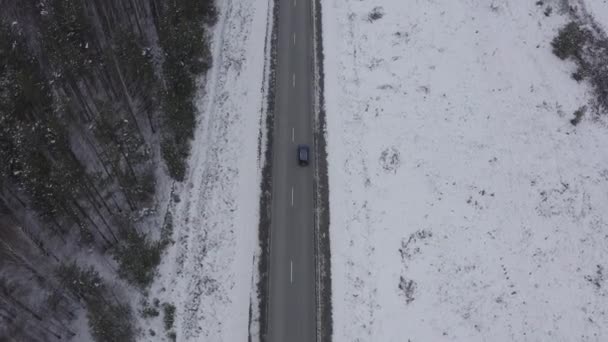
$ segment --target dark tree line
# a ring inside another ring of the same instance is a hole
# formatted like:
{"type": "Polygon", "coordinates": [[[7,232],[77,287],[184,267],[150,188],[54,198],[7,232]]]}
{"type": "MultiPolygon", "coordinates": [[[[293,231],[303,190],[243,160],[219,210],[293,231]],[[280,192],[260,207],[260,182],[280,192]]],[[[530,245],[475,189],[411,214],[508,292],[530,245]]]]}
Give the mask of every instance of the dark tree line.
{"type": "Polygon", "coordinates": [[[196,89],[195,77],[211,68],[211,57],[206,35],[201,21],[210,25],[215,23],[217,14],[212,1],[182,0],[166,2],[163,10],[165,14],[157,23],[159,31],[160,44],[163,48],[164,52],[163,73],[165,81],[165,86],[163,90],[163,116],[161,120],[167,129],[162,138],[162,152],[172,177],[179,180],[183,180],[186,167],[185,163],[189,152],[189,141],[193,136],[195,124],[195,108],[192,100],[196,89]]]}
{"type": "Polygon", "coordinates": [[[33,1],[0,0],[0,173],[0,341],[6,336],[31,341],[68,339],[75,334],[69,324],[82,309],[87,311],[92,334],[99,341],[131,341],[135,335],[130,323],[131,307],[108,285],[117,279],[103,279],[87,262],[73,258],[84,250],[110,273],[143,290],[151,282],[163,248],[170,239],[167,227],[156,227],[162,234],[162,241],[153,241],[131,219],[135,212],[145,207],[154,206],[158,169],[165,167],[170,178],[183,181],[197,113],[193,101],[196,90],[196,78],[211,67],[207,28],[215,23],[217,13],[212,0],[50,0],[33,1]]]}

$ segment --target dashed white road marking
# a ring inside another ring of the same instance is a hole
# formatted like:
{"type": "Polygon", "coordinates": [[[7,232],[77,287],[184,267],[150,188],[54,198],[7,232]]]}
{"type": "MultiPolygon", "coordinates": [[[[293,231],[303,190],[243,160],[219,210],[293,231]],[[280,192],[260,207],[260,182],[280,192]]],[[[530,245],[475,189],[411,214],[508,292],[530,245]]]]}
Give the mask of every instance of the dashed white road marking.
{"type": "Polygon", "coordinates": [[[293,36],[293,44],[295,47],[296,43],[296,34],[294,31],[293,36]]]}
{"type": "Polygon", "coordinates": [[[295,205],[294,204],[294,189],[292,186],[291,193],[291,206],[295,205]]]}
{"type": "Polygon", "coordinates": [[[292,142],[295,142],[295,128],[292,127],[292,142]]]}
{"type": "Polygon", "coordinates": [[[296,76],[294,72],[292,75],[292,85],[295,89],[296,81],[296,76]]]}
{"type": "Polygon", "coordinates": [[[293,263],[291,259],[290,262],[290,283],[293,283],[293,263]]]}

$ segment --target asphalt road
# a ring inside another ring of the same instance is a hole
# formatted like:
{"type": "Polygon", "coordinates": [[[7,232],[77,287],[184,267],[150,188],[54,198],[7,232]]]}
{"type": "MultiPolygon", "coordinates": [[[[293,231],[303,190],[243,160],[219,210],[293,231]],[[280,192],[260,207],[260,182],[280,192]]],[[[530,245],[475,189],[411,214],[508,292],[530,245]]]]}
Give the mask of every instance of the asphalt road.
{"type": "Polygon", "coordinates": [[[315,272],[313,236],[313,179],[314,157],[312,129],[313,110],[312,93],[313,78],[312,69],[313,43],[312,39],[313,25],[310,0],[279,0],[276,84],[276,108],[273,149],[273,194],[270,251],[268,342],[313,342],[316,338],[315,305],[315,272]],[[311,164],[304,168],[298,165],[296,150],[298,144],[308,144],[311,148],[311,164]]]}

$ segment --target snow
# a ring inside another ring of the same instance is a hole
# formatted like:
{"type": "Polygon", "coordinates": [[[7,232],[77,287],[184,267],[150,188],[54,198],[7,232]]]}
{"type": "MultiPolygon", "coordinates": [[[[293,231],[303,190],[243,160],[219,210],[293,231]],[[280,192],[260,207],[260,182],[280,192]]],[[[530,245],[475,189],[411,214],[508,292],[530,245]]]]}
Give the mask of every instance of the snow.
{"type": "MultiPolygon", "coordinates": [[[[575,64],[561,61],[551,53],[550,41],[568,18],[554,11],[547,17],[534,1],[440,0],[436,1],[368,0],[322,0],[331,226],[333,317],[334,341],[604,341],[608,340],[607,291],[604,275],[608,253],[608,164],[606,119],[585,117],[578,126],[571,125],[572,113],[590,100],[590,88],[571,79],[575,64]]],[[[597,8],[598,1],[587,1],[587,8],[597,8]]]]}
{"type": "Polygon", "coordinates": [[[73,341],[93,341],[89,327],[88,319],[86,310],[80,308],[75,314],[75,320],[71,324],[71,328],[75,335],[72,338],[73,341]]]}
{"type": "MultiPolygon", "coordinates": [[[[255,258],[259,252],[258,229],[259,199],[262,161],[258,160],[258,143],[261,115],[265,102],[263,93],[266,33],[269,0],[226,0],[217,3],[221,14],[213,33],[213,66],[205,79],[201,79],[201,96],[197,103],[200,113],[192,149],[189,174],[184,184],[177,185],[174,191],[180,200],[172,205],[175,244],[169,248],[159,268],[159,277],[150,290],[149,301],[159,297],[161,302],[173,303],[177,308],[175,327],[178,341],[246,341],[249,333],[249,302],[257,296],[253,282],[256,277],[255,258]]],[[[156,336],[144,335],[141,340],[165,340],[161,317],[143,323],[143,331],[155,330],[156,336]]]]}
{"type": "Polygon", "coordinates": [[[608,0],[595,0],[591,1],[587,0],[583,1],[584,0],[577,0],[577,5],[584,8],[593,16],[597,23],[601,25],[604,30],[608,29],[608,0]]]}

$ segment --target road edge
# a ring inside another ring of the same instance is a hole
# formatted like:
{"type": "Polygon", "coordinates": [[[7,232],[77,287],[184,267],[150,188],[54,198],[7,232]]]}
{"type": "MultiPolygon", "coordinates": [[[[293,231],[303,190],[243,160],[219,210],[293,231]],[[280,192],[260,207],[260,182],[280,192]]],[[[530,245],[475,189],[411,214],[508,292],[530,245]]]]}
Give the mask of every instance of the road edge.
{"type": "MultiPolygon", "coordinates": [[[[273,157],[273,151],[275,107],[276,69],[278,37],[278,16],[279,6],[277,0],[269,0],[269,11],[268,15],[269,21],[267,30],[270,35],[270,46],[265,45],[265,55],[269,57],[264,67],[268,71],[264,71],[268,78],[265,82],[268,86],[266,96],[266,113],[261,113],[262,117],[266,115],[265,127],[260,127],[259,151],[264,153],[264,161],[261,174],[258,234],[260,247],[260,253],[258,263],[258,279],[257,286],[259,322],[259,342],[267,341],[268,325],[269,271],[272,207],[272,196],[273,184],[272,179],[273,157]],[[265,128],[265,147],[261,146],[264,142],[262,138],[265,128]]],[[[248,341],[252,342],[251,328],[248,341]]],[[[250,319],[252,309],[250,301],[250,319]]]]}
{"type": "Polygon", "coordinates": [[[315,111],[313,116],[314,122],[313,140],[315,151],[314,199],[315,215],[315,237],[316,273],[317,281],[316,286],[317,342],[331,342],[333,331],[332,309],[331,264],[330,233],[329,189],[326,142],[326,116],[324,98],[324,60],[322,32],[321,0],[312,0],[313,36],[313,59],[314,83],[313,88],[315,111]]]}

